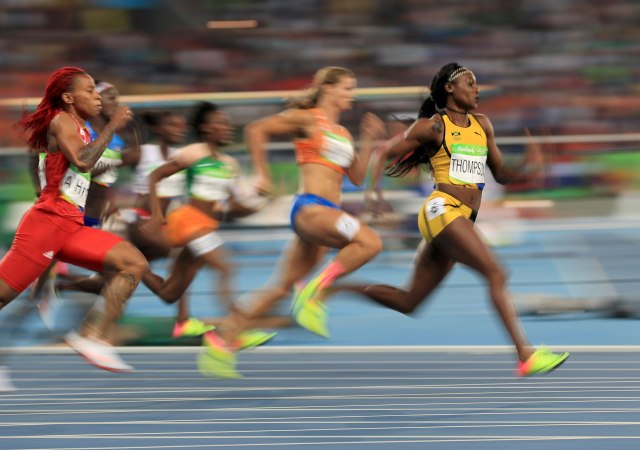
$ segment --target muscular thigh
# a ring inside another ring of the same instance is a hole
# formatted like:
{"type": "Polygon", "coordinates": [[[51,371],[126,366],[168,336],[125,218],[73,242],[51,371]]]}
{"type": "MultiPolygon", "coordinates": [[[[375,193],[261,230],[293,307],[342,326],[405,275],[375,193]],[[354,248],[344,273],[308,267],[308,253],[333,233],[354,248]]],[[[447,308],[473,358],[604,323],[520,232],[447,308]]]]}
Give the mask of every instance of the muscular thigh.
{"type": "Polygon", "coordinates": [[[473,214],[472,209],[465,205],[459,200],[448,194],[440,191],[434,191],[427,199],[420,209],[418,216],[418,224],[421,234],[426,241],[430,242],[435,239],[438,235],[454,221],[460,217],[471,218],[473,214]]]}
{"type": "Polygon", "coordinates": [[[446,255],[454,261],[459,262],[484,274],[497,267],[497,262],[490,250],[474,229],[473,222],[460,216],[447,226],[438,236],[433,242],[440,252],[446,255]]]}
{"type": "Polygon", "coordinates": [[[82,227],[67,243],[61,250],[58,255],[58,259],[65,262],[94,271],[101,272],[106,269],[113,269],[110,267],[106,267],[105,262],[107,258],[107,253],[116,245],[125,240],[123,238],[112,233],[101,230],[88,227],[82,227]]]}
{"type": "Polygon", "coordinates": [[[79,224],[69,221],[65,221],[58,225],[56,221],[47,214],[31,209],[23,217],[18,227],[11,247],[0,263],[0,278],[17,293],[22,292],[48,267],[54,258],[58,258],[59,254],[65,243],[73,239],[74,231],[83,227],[79,224]]]}
{"type": "Polygon", "coordinates": [[[339,209],[316,205],[307,205],[298,214],[296,218],[296,230],[301,239],[310,243],[333,248],[341,248],[352,240],[347,237],[350,228],[360,227],[360,223],[356,219],[339,209]]]}

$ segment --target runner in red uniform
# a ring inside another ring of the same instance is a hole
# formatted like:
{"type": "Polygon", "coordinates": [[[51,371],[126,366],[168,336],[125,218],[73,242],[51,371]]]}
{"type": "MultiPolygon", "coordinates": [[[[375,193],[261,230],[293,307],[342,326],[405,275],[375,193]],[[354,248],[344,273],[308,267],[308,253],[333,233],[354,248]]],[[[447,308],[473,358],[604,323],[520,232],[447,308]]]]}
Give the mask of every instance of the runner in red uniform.
{"type": "Polygon", "coordinates": [[[45,95],[35,111],[21,121],[22,129],[30,132],[29,147],[37,151],[46,151],[45,169],[46,185],[36,202],[25,214],[21,220],[11,247],[0,263],[0,308],[9,303],[30,285],[49,265],[53,258],[98,272],[107,271],[112,275],[102,291],[106,306],[104,316],[94,336],[86,337],[71,333],[67,337],[68,344],[89,362],[103,369],[115,371],[127,371],[131,369],[106,341],[126,302],[137,286],[148,265],[143,255],[129,243],[111,233],[83,226],[83,213],[90,181],[90,170],[102,154],[116,131],[132,119],[131,109],[123,105],[119,107],[98,137],[92,143],[85,125],[86,120],[97,115],[101,109],[101,99],[92,77],[83,70],[75,67],[64,67],[52,73],[45,89],[45,95]]]}

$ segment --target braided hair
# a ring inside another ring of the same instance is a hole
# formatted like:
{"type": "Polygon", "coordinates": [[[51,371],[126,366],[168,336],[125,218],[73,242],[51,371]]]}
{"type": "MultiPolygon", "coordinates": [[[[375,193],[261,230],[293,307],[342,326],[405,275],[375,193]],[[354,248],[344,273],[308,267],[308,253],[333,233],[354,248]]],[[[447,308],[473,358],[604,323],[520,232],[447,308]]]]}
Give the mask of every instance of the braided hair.
{"type": "MultiPolygon", "coordinates": [[[[418,119],[423,118],[429,118],[443,110],[446,105],[448,94],[445,88],[446,83],[450,83],[469,70],[454,61],[443,66],[434,77],[430,86],[430,94],[422,103],[418,111],[418,119]]],[[[422,145],[418,145],[414,150],[395,161],[392,164],[385,172],[386,176],[401,177],[405,175],[415,168],[421,165],[427,169],[430,167],[428,150],[422,145]]]]}

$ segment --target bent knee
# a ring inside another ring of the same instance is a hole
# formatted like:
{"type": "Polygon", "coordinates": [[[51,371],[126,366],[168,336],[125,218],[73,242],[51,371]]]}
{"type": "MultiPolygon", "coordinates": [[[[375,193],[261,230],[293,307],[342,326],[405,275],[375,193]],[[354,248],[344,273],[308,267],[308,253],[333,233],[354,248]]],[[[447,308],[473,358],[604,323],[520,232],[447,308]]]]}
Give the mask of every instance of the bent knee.
{"type": "Polygon", "coordinates": [[[180,299],[184,292],[174,289],[171,289],[158,292],[157,295],[161,300],[168,304],[174,304],[180,299]]]}
{"type": "Polygon", "coordinates": [[[402,304],[398,306],[397,311],[398,312],[405,315],[410,315],[415,312],[416,309],[418,305],[417,303],[409,303],[407,304],[402,304]]]}
{"type": "Polygon", "coordinates": [[[508,277],[508,272],[500,266],[496,265],[489,270],[488,269],[487,276],[488,280],[491,285],[496,285],[501,286],[506,284],[508,277]]]}
{"type": "Polygon", "coordinates": [[[20,293],[15,290],[8,285],[1,277],[0,279],[0,309],[2,309],[6,306],[12,301],[17,298],[20,293]]]}
{"type": "Polygon", "coordinates": [[[410,315],[414,313],[418,307],[422,302],[423,298],[419,298],[408,294],[404,296],[401,302],[398,303],[396,310],[401,313],[406,315],[410,315]]]}
{"type": "Polygon", "coordinates": [[[369,256],[369,258],[373,258],[381,252],[383,248],[383,244],[382,240],[378,234],[369,228],[364,228],[358,235],[354,241],[360,244],[366,251],[369,256]]]}
{"type": "Polygon", "coordinates": [[[142,277],[142,275],[148,271],[149,267],[148,261],[140,251],[129,242],[123,241],[115,246],[111,254],[112,263],[118,271],[125,271],[134,274],[138,279],[142,277]]]}
{"type": "Polygon", "coordinates": [[[135,274],[137,278],[141,278],[144,273],[146,273],[149,268],[148,260],[137,250],[131,254],[127,262],[126,268],[125,270],[135,274]]]}
{"type": "Polygon", "coordinates": [[[383,247],[383,243],[382,240],[378,234],[374,232],[372,237],[369,242],[370,249],[373,255],[374,256],[378,254],[382,251],[383,247]]]}
{"type": "Polygon", "coordinates": [[[232,263],[228,262],[224,262],[224,263],[219,265],[216,269],[219,273],[220,276],[226,278],[231,276],[236,270],[236,266],[232,263]]]}

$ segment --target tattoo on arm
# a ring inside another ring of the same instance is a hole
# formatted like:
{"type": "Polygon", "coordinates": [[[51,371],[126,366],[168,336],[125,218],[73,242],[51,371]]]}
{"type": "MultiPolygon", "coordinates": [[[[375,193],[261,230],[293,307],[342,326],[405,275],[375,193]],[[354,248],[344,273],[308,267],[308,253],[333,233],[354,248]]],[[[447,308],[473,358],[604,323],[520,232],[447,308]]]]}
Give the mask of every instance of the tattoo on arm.
{"type": "Polygon", "coordinates": [[[92,166],[99,160],[110,141],[112,140],[115,130],[109,127],[106,127],[96,140],[93,141],[85,146],[80,150],[79,159],[80,161],[88,163],[92,166]]]}
{"type": "Polygon", "coordinates": [[[443,127],[442,123],[438,120],[436,120],[433,125],[432,128],[433,131],[439,134],[441,134],[443,131],[443,127]]]}

